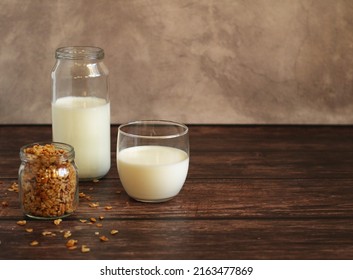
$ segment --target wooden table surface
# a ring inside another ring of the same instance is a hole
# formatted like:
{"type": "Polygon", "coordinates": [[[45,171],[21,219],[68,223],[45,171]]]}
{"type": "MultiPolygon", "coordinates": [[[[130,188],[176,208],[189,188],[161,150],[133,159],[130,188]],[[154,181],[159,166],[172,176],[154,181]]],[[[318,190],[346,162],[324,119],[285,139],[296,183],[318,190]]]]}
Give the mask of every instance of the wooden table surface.
{"type": "Polygon", "coordinates": [[[12,191],[12,185],[17,182],[17,174],[20,163],[19,150],[22,145],[40,141],[51,141],[51,126],[2,125],[0,132],[0,259],[245,259],[353,259],[353,126],[222,126],[190,125],[191,160],[187,180],[180,194],[171,201],[155,204],[137,202],[129,198],[120,183],[116,167],[116,145],[117,125],[112,125],[112,166],[107,176],[98,182],[80,182],[80,191],[92,199],[82,198],[77,211],[57,225],[50,221],[35,220],[24,217],[19,206],[18,193],[12,191]],[[78,241],[78,249],[68,250],[65,245],[68,239],[63,236],[66,231],[71,231],[71,238],[78,241]],[[84,244],[90,248],[90,252],[82,253],[79,247],[84,244]],[[97,218],[97,223],[83,223],[79,220],[97,218]],[[17,220],[27,220],[27,225],[18,225],[17,220]],[[98,208],[90,207],[90,202],[99,202],[98,208]],[[103,234],[109,239],[105,243],[99,239],[103,234]],[[118,230],[118,234],[110,235],[112,229],[118,230]],[[40,243],[36,246],[29,245],[34,240],[40,243]],[[27,232],[26,228],[32,228],[34,232],[27,232]],[[110,211],[104,206],[113,206],[110,211]]]}

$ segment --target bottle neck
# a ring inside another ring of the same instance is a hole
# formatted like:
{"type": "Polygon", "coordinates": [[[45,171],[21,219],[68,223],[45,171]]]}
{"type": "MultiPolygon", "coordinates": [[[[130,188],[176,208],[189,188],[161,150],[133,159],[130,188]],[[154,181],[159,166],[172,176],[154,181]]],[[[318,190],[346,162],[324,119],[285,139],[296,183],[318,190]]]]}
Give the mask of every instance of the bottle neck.
{"type": "Polygon", "coordinates": [[[61,47],[57,49],[56,50],[55,55],[56,59],[80,60],[102,60],[104,57],[104,51],[102,48],[90,46],[72,46],[68,47],[61,47]]]}

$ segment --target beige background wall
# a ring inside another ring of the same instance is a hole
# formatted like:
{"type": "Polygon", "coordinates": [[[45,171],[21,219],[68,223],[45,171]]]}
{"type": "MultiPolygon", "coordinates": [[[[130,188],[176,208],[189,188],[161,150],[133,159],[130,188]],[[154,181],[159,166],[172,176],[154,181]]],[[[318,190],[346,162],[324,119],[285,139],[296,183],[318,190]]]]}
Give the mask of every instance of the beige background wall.
{"type": "Polygon", "coordinates": [[[90,0],[0,0],[0,123],[51,123],[50,94],[50,72],[55,62],[54,52],[57,47],[67,45],[94,45],[102,47],[106,53],[106,63],[110,71],[112,124],[138,119],[170,119],[187,123],[237,123],[344,124],[353,124],[353,1],[349,0],[90,0]]]}

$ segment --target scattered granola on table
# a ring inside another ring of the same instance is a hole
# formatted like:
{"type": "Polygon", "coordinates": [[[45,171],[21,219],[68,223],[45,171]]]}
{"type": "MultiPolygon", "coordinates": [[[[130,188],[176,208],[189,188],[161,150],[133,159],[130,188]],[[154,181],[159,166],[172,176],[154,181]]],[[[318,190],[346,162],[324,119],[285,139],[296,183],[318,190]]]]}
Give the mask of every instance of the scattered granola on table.
{"type": "Polygon", "coordinates": [[[77,248],[76,244],[78,243],[78,240],[72,239],[68,240],[66,243],[66,247],[69,249],[73,249],[77,248]]]}
{"type": "Polygon", "coordinates": [[[105,242],[109,240],[106,236],[103,235],[98,238],[103,242],[105,242]]]}
{"type": "Polygon", "coordinates": [[[21,220],[17,221],[17,224],[22,226],[25,225],[26,225],[27,221],[25,220],[21,220]]]}
{"type": "Polygon", "coordinates": [[[67,238],[71,236],[72,235],[71,231],[65,231],[64,234],[64,238],[67,238]]]}
{"type": "Polygon", "coordinates": [[[17,184],[17,182],[13,182],[9,188],[7,190],[11,192],[19,192],[18,182],[17,184]]]}
{"type": "Polygon", "coordinates": [[[88,245],[82,245],[81,248],[81,252],[84,253],[90,252],[90,248],[88,247],[86,246],[88,245]]]}
{"type": "Polygon", "coordinates": [[[39,245],[39,242],[35,240],[31,242],[30,245],[31,246],[35,246],[39,245]]]}
{"type": "Polygon", "coordinates": [[[62,219],[57,219],[53,221],[55,225],[59,225],[62,221],[62,219]]]}

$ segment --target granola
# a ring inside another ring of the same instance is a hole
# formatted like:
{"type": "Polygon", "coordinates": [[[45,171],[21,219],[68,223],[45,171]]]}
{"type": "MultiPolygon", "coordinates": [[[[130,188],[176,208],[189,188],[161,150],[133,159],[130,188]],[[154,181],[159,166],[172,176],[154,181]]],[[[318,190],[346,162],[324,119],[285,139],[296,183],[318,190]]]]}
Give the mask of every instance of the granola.
{"type": "Polygon", "coordinates": [[[62,217],[72,213],[76,209],[78,201],[78,188],[77,171],[72,161],[67,155],[67,151],[53,144],[47,144],[43,145],[35,144],[32,146],[28,146],[21,149],[21,156],[22,162],[20,170],[20,196],[24,212],[29,216],[51,218],[62,217]]]}

